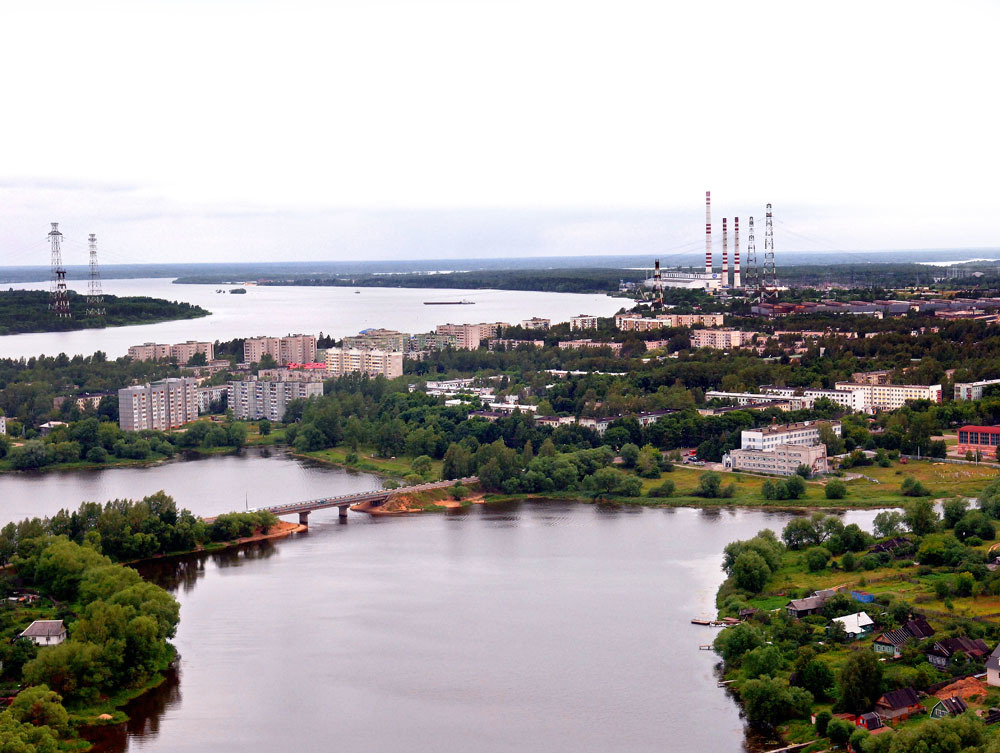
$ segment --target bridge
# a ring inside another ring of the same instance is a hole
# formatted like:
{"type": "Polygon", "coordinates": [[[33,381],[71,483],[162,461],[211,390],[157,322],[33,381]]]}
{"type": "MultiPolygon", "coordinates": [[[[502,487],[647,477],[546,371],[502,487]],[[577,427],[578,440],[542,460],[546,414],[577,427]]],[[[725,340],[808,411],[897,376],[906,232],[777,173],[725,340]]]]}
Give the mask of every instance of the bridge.
{"type": "Polygon", "coordinates": [[[332,497],[327,497],[278,505],[257,508],[257,510],[270,512],[278,516],[298,513],[300,525],[308,525],[308,516],[312,511],[337,507],[340,519],[346,519],[348,510],[351,506],[367,502],[379,507],[392,496],[403,493],[408,494],[452,487],[459,483],[466,485],[479,482],[478,477],[473,476],[459,479],[427,483],[393,489],[380,489],[332,497]]]}

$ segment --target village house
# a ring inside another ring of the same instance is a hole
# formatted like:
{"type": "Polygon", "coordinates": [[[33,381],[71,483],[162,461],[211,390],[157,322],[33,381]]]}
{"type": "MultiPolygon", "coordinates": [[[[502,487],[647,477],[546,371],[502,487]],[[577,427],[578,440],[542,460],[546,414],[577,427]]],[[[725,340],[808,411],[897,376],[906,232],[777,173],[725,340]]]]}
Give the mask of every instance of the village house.
{"type": "Polygon", "coordinates": [[[884,722],[891,723],[904,721],[911,716],[924,712],[924,708],[916,691],[911,688],[903,688],[886,693],[877,701],[875,710],[884,722]]]}
{"type": "Polygon", "coordinates": [[[914,639],[921,640],[933,636],[935,631],[929,624],[925,618],[921,616],[913,616],[903,627],[914,639]]]}
{"type": "Polygon", "coordinates": [[[996,687],[1000,686],[1000,643],[989,656],[986,662],[986,679],[988,685],[996,687]]]}
{"type": "Polygon", "coordinates": [[[899,548],[911,544],[910,540],[904,537],[895,537],[877,543],[871,546],[868,551],[871,553],[892,553],[899,548]]]}
{"type": "Polygon", "coordinates": [[[840,617],[833,619],[832,623],[841,625],[846,633],[852,640],[856,640],[861,637],[868,634],[873,630],[874,622],[865,612],[858,612],[853,614],[840,617]]]}
{"type": "Polygon", "coordinates": [[[786,605],[786,610],[790,616],[798,619],[810,615],[819,613],[826,601],[837,592],[833,590],[827,589],[814,592],[811,596],[804,598],[791,600],[786,605]]]}
{"type": "Polygon", "coordinates": [[[67,637],[67,631],[62,620],[36,620],[29,625],[20,635],[20,637],[29,639],[38,646],[57,645],[63,642],[67,637]]]}
{"type": "Polygon", "coordinates": [[[884,727],[884,723],[877,713],[873,712],[869,712],[858,716],[855,722],[856,726],[860,727],[870,732],[884,727]]]}
{"type": "Polygon", "coordinates": [[[989,655],[988,645],[981,639],[970,639],[964,636],[958,636],[937,641],[927,653],[927,659],[935,668],[943,669],[947,668],[956,655],[963,654],[971,660],[982,660],[989,655]]]}
{"type": "Polygon", "coordinates": [[[943,699],[933,706],[930,711],[930,718],[937,719],[961,714],[968,710],[968,706],[962,698],[955,696],[949,698],[943,699]]]}
{"type": "Polygon", "coordinates": [[[874,639],[873,644],[873,648],[876,653],[884,654],[892,658],[897,658],[901,657],[903,645],[913,637],[905,628],[899,628],[885,631],[874,639]]]}

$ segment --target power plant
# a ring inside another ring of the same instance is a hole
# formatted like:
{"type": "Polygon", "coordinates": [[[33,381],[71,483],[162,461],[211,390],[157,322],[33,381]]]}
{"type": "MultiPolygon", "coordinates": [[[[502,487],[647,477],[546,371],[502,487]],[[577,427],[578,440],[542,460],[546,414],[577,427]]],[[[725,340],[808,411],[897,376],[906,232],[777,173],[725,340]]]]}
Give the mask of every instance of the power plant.
{"type": "Polygon", "coordinates": [[[643,281],[644,286],[655,291],[670,288],[700,289],[713,294],[722,290],[739,290],[749,297],[763,302],[776,300],[778,287],[775,267],[772,210],[770,202],[766,205],[765,250],[762,268],[758,266],[755,245],[753,216],[748,218],[748,233],[745,266],[741,266],[741,256],[739,226],[739,217],[735,217],[733,222],[734,238],[731,269],[729,262],[728,229],[728,218],[722,218],[722,262],[721,273],[715,271],[713,263],[712,242],[711,192],[706,190],[705,253],[705,264],[703,272],[688,268],[661,268],[659,259],[655,260],[652,276],[643,281]]]}

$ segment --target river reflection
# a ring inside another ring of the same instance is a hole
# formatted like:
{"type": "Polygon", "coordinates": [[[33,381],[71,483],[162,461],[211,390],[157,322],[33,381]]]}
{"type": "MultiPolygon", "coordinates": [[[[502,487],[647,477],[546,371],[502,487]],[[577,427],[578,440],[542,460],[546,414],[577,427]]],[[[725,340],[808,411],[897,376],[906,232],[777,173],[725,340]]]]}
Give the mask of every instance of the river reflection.
{"type": "MultiPolygon", "coordinates": [[[[183,609],[176,642],[181,657],[179,674],[128,710],[133,721],[100,743],[102,753],[161,751],[432,751],[468,749],[489,753],[514,750],[583,751],[744,750],[748,743],[737,707],[717,685],[715,656],[697,648],[715,637],[713,629],[690,625],[690,617],[711,612],[723,545],[767,527],[780,529],[790,514],[732,509],[653,509],[559,502],[518,502],[400,518],[374,518],[352,514],[348,525],[314,512],[309,534],[143,564],[139,572],[176,593],[183,609]]],[[[873,510],[846,513],[845,521],[870,526],[873,510]]]]}

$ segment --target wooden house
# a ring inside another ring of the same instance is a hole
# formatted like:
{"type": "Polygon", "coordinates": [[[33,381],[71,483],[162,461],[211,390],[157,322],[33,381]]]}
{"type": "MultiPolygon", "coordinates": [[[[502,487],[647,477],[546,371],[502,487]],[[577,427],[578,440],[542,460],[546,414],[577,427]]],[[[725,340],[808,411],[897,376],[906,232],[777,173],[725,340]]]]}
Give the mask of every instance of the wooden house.
{"type": "Polygon", "coordinates": [[[930,709],[930,717],[936,719],[943,718],[949,716],[955,716],[963,713],[968,710],[968,706],[962,698],[954,696],[939,701],[930,709]]]}
{"type": "Polygon", "coordinates": [[[891,691],[883,695],[876,703],[875,711],[882,718],[883,722],[890,723],[904,721],[912,716],[923,712],[924,708],[915,690],[911,688],[904,688],[897,690],[891,691]]]}

